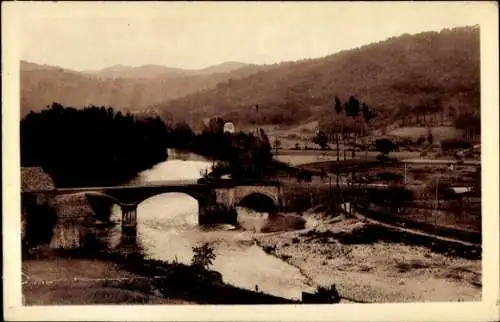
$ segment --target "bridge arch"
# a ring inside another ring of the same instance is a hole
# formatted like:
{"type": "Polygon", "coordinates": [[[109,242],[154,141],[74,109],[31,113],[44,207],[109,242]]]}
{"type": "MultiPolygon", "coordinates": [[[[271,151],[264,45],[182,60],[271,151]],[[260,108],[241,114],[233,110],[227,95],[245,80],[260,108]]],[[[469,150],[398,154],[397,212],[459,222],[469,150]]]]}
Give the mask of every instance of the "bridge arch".
{"type": "Polygon", "coordinates": [[[178,191],[160,191],[157,193],[151,194],[143,198],[141,198],[141,200],[137,202],[137,205],[140,205],[147,201],[160,196],[175,195],[180,195],[187,196],[197,201],[198,205],[204,205],[208,203],[209,201],[209,196],[198,193],[194,191],[188,190],[179,189],[178,191]]]}
{"type": "Polygon", "coordinates": [[[165,229],[172,226],[179,227],[189,227],[200,224],[200,213],[202,213],[204,205],[204,200],[202,197],[195,194],[191,194],[181,191],[177,192],[173,191],[169,191],[153,195],[141,201],[137,206],[137,217],[147,221],[152,219],[161,226],[164,225],[165,229]]]}
{"type": "Polygon", "coordinates": [[[260,191],[251,192],[244,196],[239,199],[236,204],[237,206],[241,206],[252,209],[256,211],[263,212],[277,212],[279,209],[279,205],[276,197],[272,194],[260,191]]]}
{"type": "MultiPolygon", "coordinates": [[[[119,208],[122,219],[122,225],[136,227],[138,215],[142,217],[146,213],[141,214],[140,212],[146,210],[142,207],[152,207],[148,202],[162,196],[175,195],[188,197],[196,203],[196,210],[193,209],[189,206],[181,210],[195,211],[194,215],[198,224],[202,224],[206,211],[205,207],[210,203],[211,196],[204,191],[200,191],[192,189],[180,189],[164,190],[155,190],[151,189],[143,193],[139,193],[134,195],[121,194],[121,192],[113,193],[115,191],[92,191],[86,193],[88,200],[93,197],[102,198],[114,204],[119,208]]],[[[182,201],[178,202],[176,207],[176,201],[172,200],[167,202],[161,207],[152,208],[156,211],[163,212],[168,215],[169,211],[174,214],[177,213],[177,209],[180,203],[182,209],[186,203],[182,201]]],[[[111,208],[109,211],[108,219],[112,216],[118,214],[111,208]]],[[[186,223],[192,223],[192,217],[186,214],[186,223]]]]}
{"type": "Polygon", "coordinates": [[[110,194],[102,193],[104,192],[94,191],[89,191],[84,193],[86,197],[98,197],[106,199],[118,205],[118,206],[122,206],[124,204],[122,201],[115,197],[110,194]]]}

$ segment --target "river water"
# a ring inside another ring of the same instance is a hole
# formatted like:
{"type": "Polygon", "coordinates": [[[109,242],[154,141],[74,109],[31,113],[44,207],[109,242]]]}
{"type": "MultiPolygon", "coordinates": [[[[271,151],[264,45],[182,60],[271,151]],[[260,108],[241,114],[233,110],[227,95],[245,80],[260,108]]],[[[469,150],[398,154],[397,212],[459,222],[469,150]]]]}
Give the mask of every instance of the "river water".
{"type": "MultiPolygon", "coordinates": [[[[257,286],[259,291],[291,299],[300,299],[302,291],[312,291],[313,287],[309,285],[307,278],[296,268],[277,258],[264,252],[254,241],[260,230],[270,220],[266,213],[257,213],[245,208],[238,208],[238,222],[245,229],[236,229],[231,225],[219,225],[204,227],[198,226],[198,205],[195,199],[183,193],[167,193],[147,199],[138,206],[137,214],[138,226],[138,240],[146,255],[150,258],[168,261],[176,261],[189,264],[193,256],[192,248],[208,242],[213,246],[216,256],[212,268],[222,274],[224,282],[240,287],[255,290],[257,286]]],[[[137,182],[149,182],[162,180],[200,179],[202,172],[210,167],[210,162],[202,159],[198,156],[192,157],[177,153],[169,153],[169,160],[158,164],[152,168],[139,174],[137,182]]],[[[115,205],[112,209],[111,220],[116,223],[121,222],[121,209],[115,205]]],[[[116,233],[112,234],[112,244],[118,245],[120,225],[115,225],[116,233]]]]}

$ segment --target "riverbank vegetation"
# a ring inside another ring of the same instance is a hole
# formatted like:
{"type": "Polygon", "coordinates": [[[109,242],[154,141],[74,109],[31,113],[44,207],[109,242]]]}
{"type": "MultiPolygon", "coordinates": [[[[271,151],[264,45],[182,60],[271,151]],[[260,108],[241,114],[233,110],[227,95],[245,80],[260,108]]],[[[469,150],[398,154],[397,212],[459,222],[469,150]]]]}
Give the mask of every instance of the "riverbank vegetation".
{"type": "MultiPolygon", "coordinates": [[[[120,303],[163,304],[179,304],[186,303],[209,304],[291,304],[299,302],[262,293],[244,289],[224,283],[221,275],[217,272],[209,270],[207,265],[209,261],[203,260],[192,265],[149,259],[138,253],[126,254],[118,251],[90,252],[86,248],[53,250],[50,254],[36,260],[28,259],[23,262],[26,275],[34,274],[32,281],[24,284],[23,289],[28,301],[36,303],[35,295],[43,294],[51,302],[42,304],[61,304],[62,299],[60,295],[62,287],[71,285],[77,289],[73,292],[77,299],[82,299],[83,303],[76,303],[72,301],[66,304],[86,304],[85,301],[90,300],[92,304],[116,304],[120,303]],[[46,268],[56,264],[61,276],[66,277],[66,285],[62,279],[54,283],[33,283],[34,280],[51,279],[51,270],[46,268]],[[74,269],[83,261],[91,261],[85,265],[99,268],[103,265],[106,269],[99,272],[74,269]],[[80,286],[86,283],[87,287],[80,286]],[[106,293],[112,296],[105,297],[106,293]]],[[[203,258],[210,252],[203,244],[196,253],[203,258]]]]}
{"type": "Polygon", "coordinates": [[[129,114],[124,115],[120,112],[115,113],[112,108],[90,106],[81,110],[53,103],[51,107],[37,113],[31,112],[21,122],[21,166],[26,167],[39,166],[52,177],[56,186],[86,186],[113,185],[126,182],[134,178],[139,172],[167,159],[167,148],[176,148],[191,151],[216,160],[224,160],[227,171],[235,177],[259,177],[263,175],[263,171],[272,160],[270,141],[262,130],[256,135],[241,132],[233,134],[223,132],[223,121],[219,120],[200,133],[196,133],[185,123],[179,123],[173,126],[166,124],[158,118],[136,118],[129,114]]]}
{"type": "Polygon", "coordinates": [[[51,107],[36,113],[30,113],[21,122],[21,163],[22,167],[31,166],[39,166],[51,176],[57,186],[79,186],[110,185],[130,180],[140,171],[151,167],[155,164],[167,158],[164,139],[166,134],[166,128],[163,122],[159,119],[148,118],[144,120],[136,119],[130,115],[124,115],[120,112],[116,113],[110,108],[92,106],[82,109],[68,108],[54,102],[51,107]]]}

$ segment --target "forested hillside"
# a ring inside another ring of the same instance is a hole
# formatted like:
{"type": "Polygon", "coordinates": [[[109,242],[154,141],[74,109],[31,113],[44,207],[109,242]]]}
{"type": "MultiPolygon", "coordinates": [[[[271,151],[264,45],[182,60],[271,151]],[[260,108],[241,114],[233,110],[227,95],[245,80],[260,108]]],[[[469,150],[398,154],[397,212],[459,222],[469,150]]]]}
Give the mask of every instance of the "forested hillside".
{"type": "Polygon", "coordinates": [[[115,66],[98,72],[78,72],[51,66],[44,66],[22,61],[21,66],[21,115],[26,115],[30,110],[37,111],[54,102],[69,106],[80,107],[91,105],[99,105],[112,106],[119,110],[136,111],[142,111],[153,105],[186,95],[198,91],[213,88],[217,84],[226,80],[246,77],[260,70],[271,68],[271,66],[260,66],[229,63],[214,66],[200,70],[189,70],[175,69],[162,66],[149,65],[138,67],[115,66]]]}
{"type": "Polygon", "coordinates": [[[227,119],[243,124],[254,123],[297,123],[307,119],[319,119],[332,112],[335,95],[345,102],[351,95],[370,106],[385,122],[398,117],[402,110],[405,114],[428,110],[460,112],[478,110],[480,102],[480,79],[479,26],[443,30],[439,32],[425,32],[414,35],[403,35],[355,49],[343,51],[323,58],[284,63],[270,70],[262,71],[245,78],[231,79],[218,85],[213,89],[191,94],[156,106],[157,112],[167,118],[181,118],[191,120],[195,114],[201,117],[216,115],[225,115],[227,119]]]}

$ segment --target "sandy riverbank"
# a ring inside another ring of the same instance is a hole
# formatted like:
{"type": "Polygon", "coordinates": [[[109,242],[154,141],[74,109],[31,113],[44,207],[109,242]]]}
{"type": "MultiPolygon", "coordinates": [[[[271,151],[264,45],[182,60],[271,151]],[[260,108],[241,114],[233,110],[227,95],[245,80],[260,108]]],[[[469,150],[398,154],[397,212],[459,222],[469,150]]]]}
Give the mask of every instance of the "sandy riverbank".
{"type": "Polygon", "coordinates": [[[327,285],[335,284],[340,294],[343,298],[364,302],[413,302],[436,301],[481,301],[481,260],[472,260],[446,254],[433,252],[427,247],[409,244],[403,237],[399,241],[394,232],[390,233],[383,228],[354,219],[347,219],[339,217],[335,219],[326,219],[316,215],[306,214],[309,228],[298,231],[267,234],[261,234],[256,238],[263,248],[297,267],[317,285],[327,285]],[[390,238],[376,238],[377,233],[382,236],[395,235],[390,238]]]}

